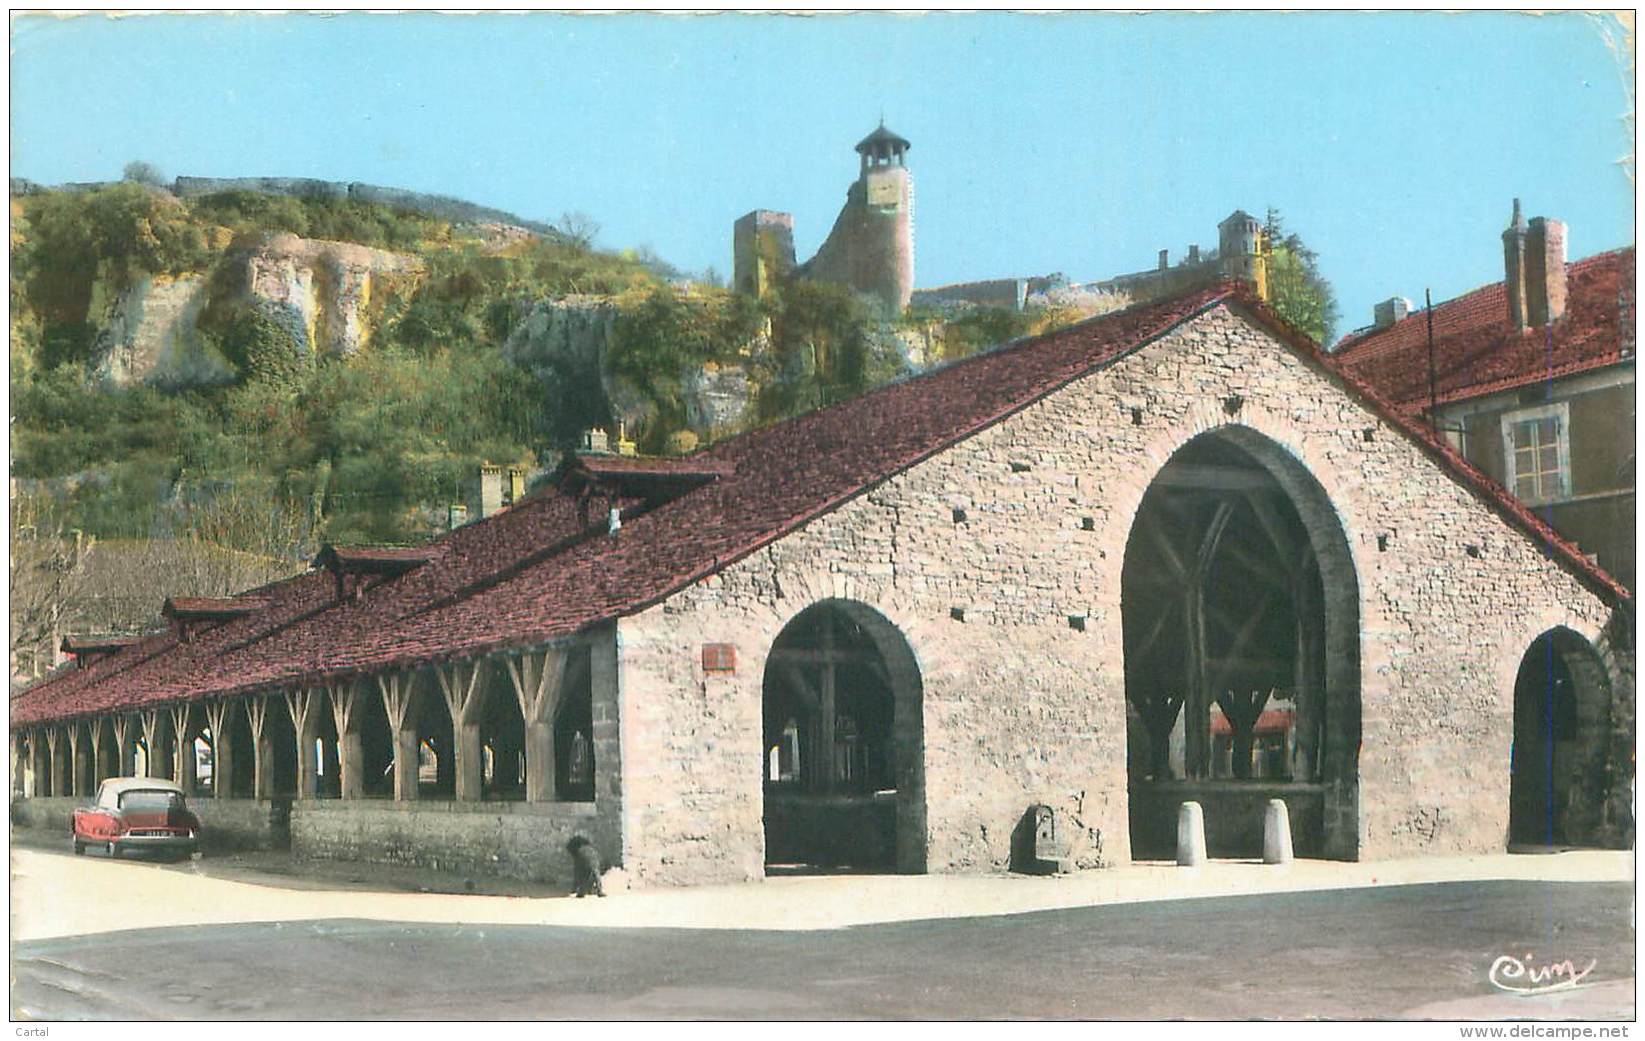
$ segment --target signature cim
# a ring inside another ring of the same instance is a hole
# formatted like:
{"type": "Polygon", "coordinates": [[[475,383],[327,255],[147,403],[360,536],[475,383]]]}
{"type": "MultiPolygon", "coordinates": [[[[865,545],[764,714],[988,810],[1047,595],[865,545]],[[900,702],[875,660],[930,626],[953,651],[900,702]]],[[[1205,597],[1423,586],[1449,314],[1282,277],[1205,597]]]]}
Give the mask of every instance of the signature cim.
{"type": "Polygon", "coordinates": [[[1579,972],[1570,958],[1540,966],[1533,963],[1533,953],[1527,952],[1522,959],[1511,955],[1502,955],[1493,962],[1488,974],[1489,981],[1501,990],[1524,995],[1534,994],[1575,988],[1597,965],[1597,958],[1579,972]]]}

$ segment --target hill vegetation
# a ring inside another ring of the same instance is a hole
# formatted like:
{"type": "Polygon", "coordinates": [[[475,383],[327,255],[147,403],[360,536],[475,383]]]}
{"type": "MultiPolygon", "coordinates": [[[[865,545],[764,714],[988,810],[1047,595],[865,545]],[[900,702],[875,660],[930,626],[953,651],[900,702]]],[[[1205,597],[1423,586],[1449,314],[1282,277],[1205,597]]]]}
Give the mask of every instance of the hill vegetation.
{"type": "Polygon", "coordinates": [[[584,373],[534,374],[507,360],[503,345],[533,303],[591,295],[611,300],[618,314],[604,369],[637,393],[645,419],[632,431],[650,452],[690,446],[681,381],[704,364],[747,368],[756,395],[747,422],[765,422],[859,392],[905,368],[892,339],[846,290],[798,283],[756,302],[701,283],[682,290],[668,278],[678,273],[650,255],[596,251],[586,217],[567,235],[524,234],[501,242],[475,228],[351,199],[230,192],[185,200],[137,179],[89,191],[33,193],[12,198],[11,337],[12,473],[26,492],[48,496],[61,523],[102,539],[182,537],[215,500],[260,501],[283,522],[230,525],[214,534],[235,550],[300,555],[319,542],[408,542],[425,538],[443,525],[446,503],[461,502],[480,461],[547,467],[589,426],[615,426],[610,404],[584,373]],[[201,384],[137,383],[123,387],[92,379],[102,329],[117,299],[142,279],[192,277],[225,281],[235,247],[279,232],[412,254],[421,264],[414,287],[381,302],[369,348],[346,358],[303,349],[287,327],[241,297],[215,292],[199,318],[199,336],[229,377],[201,384]],[[307,537],[270,546],[266,530],[289,531],[295,523],[307,537]]]}

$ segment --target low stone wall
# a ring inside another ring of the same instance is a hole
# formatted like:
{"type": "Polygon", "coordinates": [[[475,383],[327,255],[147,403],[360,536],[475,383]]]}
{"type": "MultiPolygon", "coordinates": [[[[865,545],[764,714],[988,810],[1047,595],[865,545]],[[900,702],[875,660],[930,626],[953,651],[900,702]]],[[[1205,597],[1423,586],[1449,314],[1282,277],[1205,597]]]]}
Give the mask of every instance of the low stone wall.
{"type": "Polygon", "coordinates": [[[67,839],[70,833],[72,812],[74,808],[84,804],[85,800],[74,797],[15,797],[11,800],[10,817],[13,827],[52,832],[57,832],[67,839]]]}
{"type": "Polygon", "coordinates": [[[291,813],[291,846],[294,854],[303,858],[349,860],[412,866],[492,876],[570,884],[572,867],[565,845],[573,835],[584,834],[595,843],[610,866],[618,837],[598,817],[594,803],[435,802],[400,803],[384,800],[299,800],[291,813]]]}
{"type": "MultiPolygon", "coordinates": [[[[242,849],[281,849],[289,845],[289,800],[217,799],[206,797],[189,799],[189,806],[201,822],[201,848],[208,852],[242,849]]],[[[11,822],[14,827],[59,834],[67,841],[70,834],[73,809],[90,801],[79,797],[47,797],[43,798],[14,798],[11,803],[11,822]]]]}
{"type": "Polygon", "coordinates": [[[766,859],[769,863],[840,864],[891,869],[895,863],[897,804],[895,796],[829,796],[769,793],[765,798],[766,859]]]}

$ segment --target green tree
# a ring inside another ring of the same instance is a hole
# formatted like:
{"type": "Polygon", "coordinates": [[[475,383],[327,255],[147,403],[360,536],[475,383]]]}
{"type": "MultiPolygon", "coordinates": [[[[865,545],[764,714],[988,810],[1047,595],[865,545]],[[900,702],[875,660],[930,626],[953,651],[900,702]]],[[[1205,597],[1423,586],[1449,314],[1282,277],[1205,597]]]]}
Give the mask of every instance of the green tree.
{"type": "Polygon", "coordinates": [[[166,179],[164,175],[156,165],[142,160],[134,160],[127,163],[123,169],[122,179],[155,187],[166,187],[166,179]]]}
{"type": "Polygon", "coordinates": [[[760,329],[759,305],[744,296],[719,292],[681,294],[666,286],[657,286],[621,308],[615,325],[608,367],[612,375],[630,385],[657,410],[643,433],[646,446],[661,451],[669,435],[683,428],[685,417],[683,394],[687,376],[708,363],[734,362],[760,329]]]}
{"type": "Polygon", "coordinates": [[[294,336],[269,314],[255,307],[238,308],[222,335],[220,347],[223,354],[240,372],[245,379],[294,386],[306,369],[305,358],[294,336]]]}
{"type": "Polygon", "coordinates": [[[1268,270],[1269,302],[1278,314],[1323,346],[1330,344],[1340,314],[1333,287],[1319,270],[1317,253],[1308,247],[1299,235],[1286,229],[1279,210],[1270,207],[1267,213],[1265,235],[1269,250],[1268,270]]]}
{"type": "Polygon", "coordinates": [[[896,376],[901,370],[900,353],[868,305],[850,289],[838,285],[790,279],[777,285],[766,301],[772,316],[772,342],[764,357],[755,360],[762,371],[762,412],[765,419],[779,418],[853,397],[896,376]]]}

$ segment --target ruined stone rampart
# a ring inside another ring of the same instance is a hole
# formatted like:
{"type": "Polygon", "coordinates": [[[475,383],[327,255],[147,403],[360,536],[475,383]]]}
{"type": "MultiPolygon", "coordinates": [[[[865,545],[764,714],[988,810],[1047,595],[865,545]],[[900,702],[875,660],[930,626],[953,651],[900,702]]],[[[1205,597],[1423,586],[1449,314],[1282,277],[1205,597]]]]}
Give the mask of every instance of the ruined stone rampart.
{"type": "Polygon", "coordinates": [[[1031,296],[1047,293],[1067,285],[1066,277],[1058,274],[1042,276],[994,279],[962,283],[915,291],[911,295],[911,307],[940,309],[966,305],[1022,311],[1027,305],[1031,296]]]}
{"type": "Polygon", "coordinates": [[[221,178],[178,176],[172,190],[180,198],[191,198],[236,191],[303,198],[346,199],[417,212],[452,222],[491,222],[522,227],[543,234],[553,234],[555,229],[544,223],[526,220],[507,212],[446,196],[353,182],[342,182],[303,178],[263,177],[221,178]]]}

